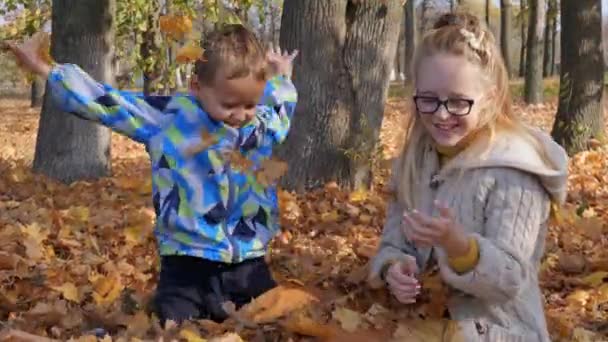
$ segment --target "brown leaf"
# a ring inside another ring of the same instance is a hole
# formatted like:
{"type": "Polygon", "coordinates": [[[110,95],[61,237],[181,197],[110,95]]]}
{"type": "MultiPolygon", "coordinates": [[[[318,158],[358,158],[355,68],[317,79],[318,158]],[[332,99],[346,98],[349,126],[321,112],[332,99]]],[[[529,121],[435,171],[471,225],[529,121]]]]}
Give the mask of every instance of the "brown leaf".
{"type": "Polygon", "coordinates": [[[249,304],[239,310],[239,314],[253,322],[260,324],[275,321],[291,312],[302,308],[314,302],[319,301],[316,297],[301,289],[278,286],[256,298],[249,304]]]}

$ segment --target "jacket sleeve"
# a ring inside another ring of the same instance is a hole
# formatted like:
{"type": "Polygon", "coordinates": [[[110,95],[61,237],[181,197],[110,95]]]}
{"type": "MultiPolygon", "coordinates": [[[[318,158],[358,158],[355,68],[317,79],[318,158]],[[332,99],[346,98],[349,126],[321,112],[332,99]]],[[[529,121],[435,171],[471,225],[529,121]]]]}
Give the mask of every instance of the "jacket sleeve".
{"type": "Polygon", "coordinates": [[[550,199],[537,179],[520,171],[503,169],[495,172],[495,182],[489,190],[484,213],[484,235],[475,234],[479,249],[479,258],[475,267],[463,274],[456,273],[450,266],[445,252],[438,248],[438,261],[443,279],[449,285],[473,296],[492,302],[505,302],[517,296],[528,283],[537,277],[538,268],[537,264],[541,256],[546,230],[545,225],[550,209],[550,199]]]}
{"type": "Polygon", "coordinates": [[[48,82],[54,101],[62,111],[72,113],[84,119],[94,121],[104,125],[119,133],[127,136],[138,142],[147,143],[151,137],[159,131],[163,120],[163,113],[149,104],[143,99],[127,93],[122,93],[108,85],[98,83],[79,67],[72,64],[59,64],[54,67],[49,75],[48,82]]]}
{"type": "Polygon", "coordinates": [[[388,206],[386,219],[379,245],[377,253],[372,259],[370,265],[370,271],[368,279],[370,286],[377,288],[383,286],[384,282],[381,276],[383,269],[391,263],[395,262],[399,262],[405,259],[407,255],[416,257],[419,271],[422,269],[422,261],[419,254],[412,243],[409,241],[403,232],[402,225],[402,219],[404,211],[404,207],[396,201],[392,201],[388,206]]]}
{"type": "Polygon", "coordinates": [[[286,138],[290,128],[291,123],[295,110],[298,96],[297,91],[291,79],[285,76],[276,76],[267,82],[262,98],[258,107],[258,117],[260,121],[264,126],[266,134],[273,140],[271,144],[281,144],[286,138]]]}

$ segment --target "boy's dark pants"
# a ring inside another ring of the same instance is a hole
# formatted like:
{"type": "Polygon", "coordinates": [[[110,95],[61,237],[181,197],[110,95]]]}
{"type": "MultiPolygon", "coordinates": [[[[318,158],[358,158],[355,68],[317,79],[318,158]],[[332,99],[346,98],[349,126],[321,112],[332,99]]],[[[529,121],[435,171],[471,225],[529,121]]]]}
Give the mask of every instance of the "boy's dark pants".
{"type": "Polygon", "coordinates": [[[248,303],[254,298],[277,286],[263,257],[249,260],[235,264],[228,264],[187,256],[162,256],[161,261],[160,279],[157,287],[154,305],[156,313],[162,325],[167,320],[172,320],[178,323],[190,319],[209,319],[220,322],[226,319],[227,315],[222,308],[222,303],[229,301],[233,302],[238,308],[248,303]]]}

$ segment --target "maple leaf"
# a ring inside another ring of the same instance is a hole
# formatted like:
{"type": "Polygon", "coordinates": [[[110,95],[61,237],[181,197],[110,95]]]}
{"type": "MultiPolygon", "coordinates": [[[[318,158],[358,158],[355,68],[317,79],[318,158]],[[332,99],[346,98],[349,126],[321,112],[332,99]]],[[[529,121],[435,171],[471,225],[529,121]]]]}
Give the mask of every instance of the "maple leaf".
{"type": "Polygon", "coordinates": [[[187,148],[183,155],[192,156],[201,152],[207,149],[211,146],[217,144],[217,136],[212,134],[208,130],[204,129],[200,131],[200,137],[201,141],[197,144],[193,146],[187,148]]]}
{"type": "Polygon", "coordinates": [[[69,282],[65,283],[60,286],[51,287],[52,289],[57,291],[61,293],[64,298],[68,300],[77,303],[81,302],[80,301],[80,297],[78,289],[73,283],[69,282]]]}
{"type": "Polygon", "coordinates": [[[112,274],[108,276],[102,276],[92,277],[90,280],[92,281],[94,290],[93,295],[92,293],[93,298],[98,305],[106,306],[114,302],[118,298],[122,291],[124,287],[118,274],[112,274]]]}
{"type": "Polygon", "coordinates": [[[193,27],[191,18],[189,16],[179,15],[162,15],[159,19],[159,25],[160,31],[166,34],[170,38],[176,40],[180,40],[185,38],[186,34],[190,33],[193,27]]]}
{"type": "Polygon", "coordinates": [[[183,46],[179,48],[176,54],[176,58],[175,59],[177,63],[188,63],[193,62],[202,58],[204,53],[204,49],[195,42],[188,42],[183,46]]]}
{"type": "Polygon", "coordinates": [[[240,151],[236,150],[232,150],[225,154],[227,159],[229,160],[231,164],[234,169],[243,172],[247,172],[251,170],[253,166],[253,162],[245,157],[240,151]]]}
{"type": "Polygon", "coordinates": [[[261,184],[265,186],[269,186],[276,181],[286,173],[288,169],[288,165],[284,162],[279,160],[273,159],[266,159],[261,162],[260,168],[255,172],[256,180],[261,184]]]}

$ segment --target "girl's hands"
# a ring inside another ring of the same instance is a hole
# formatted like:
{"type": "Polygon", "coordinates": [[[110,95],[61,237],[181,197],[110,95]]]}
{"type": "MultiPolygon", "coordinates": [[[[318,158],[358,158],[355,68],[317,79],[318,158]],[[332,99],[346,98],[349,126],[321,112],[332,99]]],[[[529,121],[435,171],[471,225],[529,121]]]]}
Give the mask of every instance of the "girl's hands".
{"type": "Polygon", "coordinates": [[[403,228],[404,232],[408,239],[418,245],[427,247],[436,246],[442,247],[450,258],[458,257],[467,254],[469,247],[469,239],[463,228],[456,222],[450,209],[437,202],[434,203],[437,208],[440,215],[439,218],[432,217],[416,211],[404,214],[404,220],[408,225],[403,228]]]}
{"type": "Polygon", "coordinates": [[[267,59],[275,75],[284,75],[291,78],[293,67],[293,61],[298,54],[299,50],[295,50],[290,53],[283,51],[279,48],[271,47],[267,54],[267,59]]]}
{"type": "Polygon", "coordinates": [[[12,52],[16,59],[18,64],[26,70],[34,73],[46,78],[50,72],[52,67],[48,61],[43,56],[41,51],[44,44],[45,34],[41,32],[35,34],[22,44],[18,45],[13,42],[6,42],[2,44],[2,50],[8,50],[12,52]]]}
{"type": "Polygon", "coordinates": [[[398,301],[404,304],[410,304],[415,303],[416,297],[420,292],[420,284],[414,275],[419,271],[414,257],[408,255],[405,260],[401,262],[393,263],[388,269],[385,277],[389,291],[395,296],[398,301]]]}

